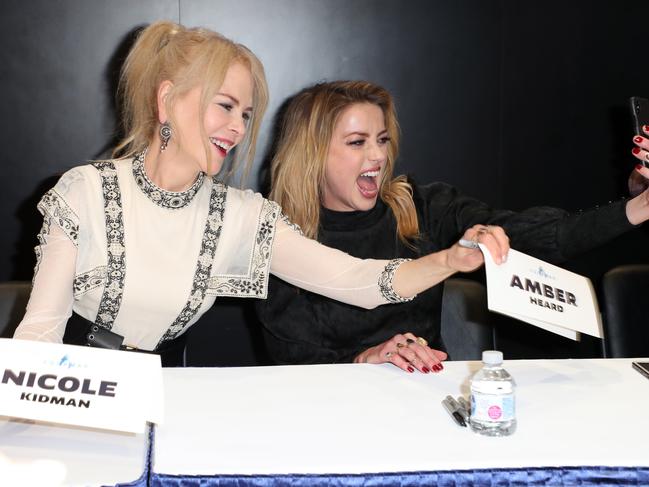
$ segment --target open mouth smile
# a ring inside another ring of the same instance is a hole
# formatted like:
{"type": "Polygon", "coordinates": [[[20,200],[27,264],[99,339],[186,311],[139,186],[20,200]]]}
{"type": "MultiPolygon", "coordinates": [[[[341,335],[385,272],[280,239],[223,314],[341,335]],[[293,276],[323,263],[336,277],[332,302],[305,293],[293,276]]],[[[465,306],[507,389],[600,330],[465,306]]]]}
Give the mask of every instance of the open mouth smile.
{"type": "Polygon", "coordinates": [[[230,150],[234,145],[232,142],[219,139],[213,137],[209,137],[210,142],[216,147],[218,153],[224,158],[230,150]]]}
{"type": "Polygon", "coordinates": [[[357,186],[362,196],[369,199],[376,197],[378,190],[378,177],[380,174],[380,168],[372,168],[371,170],[363,171],[359,176],[356,181],[357,186]]]}

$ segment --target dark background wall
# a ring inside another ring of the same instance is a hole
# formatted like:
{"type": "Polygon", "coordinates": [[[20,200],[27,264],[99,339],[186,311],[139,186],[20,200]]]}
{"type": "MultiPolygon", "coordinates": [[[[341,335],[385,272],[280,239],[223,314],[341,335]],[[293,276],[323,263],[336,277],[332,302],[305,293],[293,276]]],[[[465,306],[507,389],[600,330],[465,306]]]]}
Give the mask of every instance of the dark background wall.
{"type": "MultiPolygon", "coordinates": [[[[249,46],[265,64],[272,98],[259,143],[256,164],[247,186],[259,187],[260,169],[268,146],[276,109],[302,86],[321,80],[365,78],[387,87],[395,96],[403,133],[399,171],[413,174],[420,181],[444,180],[493,205],[517,210],[534,205],[553,205],[575,211],[625,196],[626,177],[635,164],[629,153],[632,135],[625,102],[630,95],[649,95],[649,69],[643,23],[649,16],[647,0],[606,1],[444,0],[236,0],[112,0],[5,0],[0,8],[0,95],[3,99],[0,126],[1,193],[0,280],[32,278],[34,241],[41,220],[34,206],[41,194],[53,184],[58,173],[104,152],[115,136],[114,78],[135,29],[160,18],[209,27],[249,46]]],[[[245,365],[265,363],[249,301],[223,300],[195,328],[190,344],[190,362],[201,365],[245,365]]],[[[497,316],[499,345],[509,357],[598,356],[599,341],[586,339],[579,345],[497,316]]],[[[618,264],[648,262],[649,232],[644,227],[564,265],[591,278],[598,289],[602,274],[618,264]]]]}

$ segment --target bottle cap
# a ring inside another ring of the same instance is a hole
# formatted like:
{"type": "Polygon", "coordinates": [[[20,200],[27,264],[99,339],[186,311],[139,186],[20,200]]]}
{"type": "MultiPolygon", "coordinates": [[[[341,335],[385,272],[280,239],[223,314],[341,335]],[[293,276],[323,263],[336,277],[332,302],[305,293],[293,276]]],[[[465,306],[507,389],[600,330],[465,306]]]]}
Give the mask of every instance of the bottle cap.
{"type": "Polygon", "coordinates": [[[503,360],[503,355],[501,351],[491,350],[487,350],[482,352],[482,363],[489,365],[498,365],[502,364],[503,360]]]}

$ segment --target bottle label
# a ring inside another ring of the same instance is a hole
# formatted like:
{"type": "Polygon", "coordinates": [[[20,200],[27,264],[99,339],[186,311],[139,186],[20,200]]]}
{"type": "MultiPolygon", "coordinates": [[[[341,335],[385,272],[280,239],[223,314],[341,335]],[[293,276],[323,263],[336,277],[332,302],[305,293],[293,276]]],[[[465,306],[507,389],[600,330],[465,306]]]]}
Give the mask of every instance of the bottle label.
{"type": "Polygon", "coordinates": [[[515,402],[513,393],[505,394],[487,394],[473,391],[471,397],[471,419],[488,422],[504,422],[513,420],[515,417],[515,402]]]}

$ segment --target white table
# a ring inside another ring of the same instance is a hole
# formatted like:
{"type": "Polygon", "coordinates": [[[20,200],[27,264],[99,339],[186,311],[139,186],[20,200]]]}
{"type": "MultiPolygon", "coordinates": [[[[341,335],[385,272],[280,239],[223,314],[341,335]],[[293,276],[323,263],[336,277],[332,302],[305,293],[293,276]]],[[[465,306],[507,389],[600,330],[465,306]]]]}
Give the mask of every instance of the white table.
{"type": "MultiPolygon", "coordinates": [[[[212,478],[225,485],[263,484],[269,477],[294,484],[291,475],[299,476],[297,484],[327,484],[335,474],[340,485],[345,485],[345,474],[369,478],[377,485],[430,480],[435,475],[505,469],[497,474],[508,476],[513,469],[539,469],[543,473],[554,468],[591,466],[641,472],[649,481],[649,413],[649,381],[631,368],[631,360],[596,360],[508,361],[505,365],[517,381],[518,431],[511,437],[487,438],[455,425],[440,404],[444,395],[468,394],[468,378],[480,365],[475,362],[448,362],[442,374],[407,374],[389,365],[336,365],[242,368],[164,369],[165,393],[165,423],[156,427],[150,485],[157,487],[191,476],[182,486],[209,485],[212,478]]],[[[146,468],[147,436],[34,423],[0,417],[0,484],[45,486],[148,485],[146,468]]]]}
{"type": "Polygon", "coordinates": [[[164,476],[280,475],[285,474],[360,474],[574,466],[649,467],[649,381],[631,368],[631,359],[597,359],[589,360],[537,360],[505,361],[505,365],[517,382],[517,431],[512,437],[484,438],[454,424],[440,403],[447,394],[468,396],[468,378],[480,366],[479,362],[447,362],[441,374],[406,373],[390,365],[327,365],[243,368],[164,369],[166,422],[155,430],[153,474],[163,479],[153,485],[164,485],[164,476]]]}
{"type": "Polygon", "coordinates": [[[148,434],[133,434],[113,432],[33,422],[27,420],[11,419],[0,416],[0,485],[9,487],[28,486],[40,487],[69,486],[95,486],[131,483],[138,480],[146,470],[147,449],[149,444],[148,434]]]}

